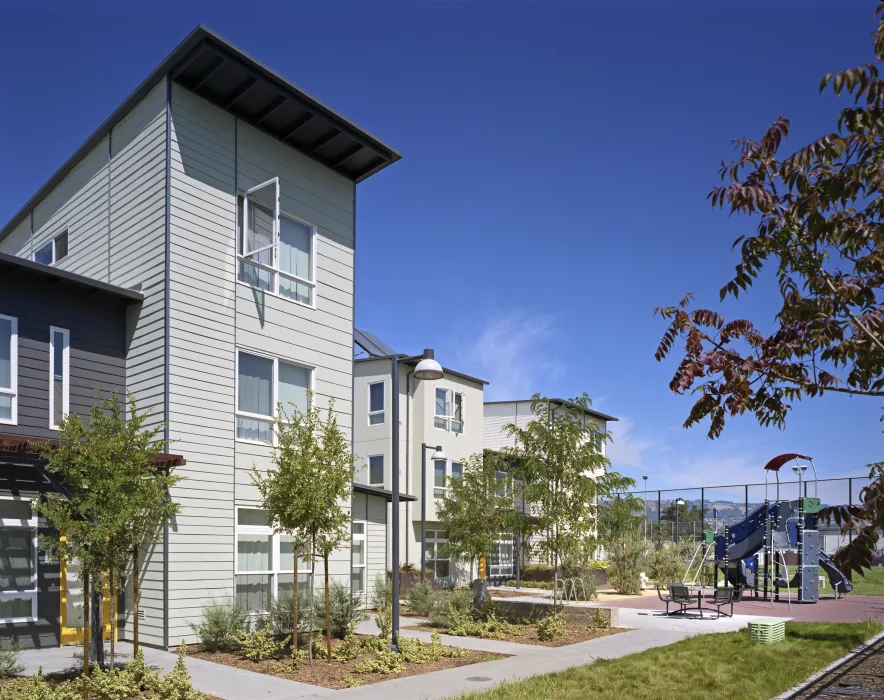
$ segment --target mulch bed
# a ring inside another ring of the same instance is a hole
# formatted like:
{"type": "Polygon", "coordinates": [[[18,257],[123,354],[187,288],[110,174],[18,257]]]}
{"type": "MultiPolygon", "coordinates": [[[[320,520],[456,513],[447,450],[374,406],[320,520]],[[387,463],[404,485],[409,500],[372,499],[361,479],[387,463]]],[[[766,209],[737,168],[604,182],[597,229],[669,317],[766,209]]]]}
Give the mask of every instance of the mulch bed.
{"type": "MultiPolygon", "coordinates": [[[[582,625],[567,624],[565,629],[566,635],[550,641],[542,641],[538,639],[536,626],[524,626],[518,634],[507,635],[497,641],[502,641],[549,647],[559,647],[608,636],[627,631],[626,629],[618,628],[597,629],[582,625]]],[[[447,634],[445,628],[435,627],[428,625],[407,626],[409,629],[447,634]]]]}
{"type": "MultiPolygon", "coordinates": [[[[505,658],[505,655],[469,650],[469,655],[461,658],[445,658],[420,664],[404,663],[405,669],[404,673],[388,674],[356,673],[354,669],[362,660],[372,654],[362,654],[357,660],[345,661],[315,659],[312,665],[307,663],[300,663],[296,668],[291,665],[290,651],[280,652],[275,658],[257,662],[253,662],[236,653],[202,651],[197,644],[188,647],[188,656],[226,665],[233,667],[332,689],[341,689],[347,687],[342,679],[346,676],[350,676],[368,684],[409,676],[419,675],[436,671],[505,658]]],[[[333,647],[341,642],[333,640],[333,647]]]]}
{"type": "Polygon", "coordinates": [[[824,675],[808,688],[795,696],[796,700],[814,698],[846,698],[850,696],[884,697],[884,640],[880,640],[871,647],[859,654],[842,666],[824,675]]]}

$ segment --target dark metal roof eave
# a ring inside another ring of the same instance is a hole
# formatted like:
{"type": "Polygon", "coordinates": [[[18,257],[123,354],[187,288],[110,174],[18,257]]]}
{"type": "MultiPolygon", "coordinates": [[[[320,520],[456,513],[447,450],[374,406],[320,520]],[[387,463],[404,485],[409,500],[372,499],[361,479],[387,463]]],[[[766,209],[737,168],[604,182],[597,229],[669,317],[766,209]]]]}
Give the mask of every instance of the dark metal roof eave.
{"type": "Polygon", "coordinates": [[[126,303],[139,303],[144,301],[144,295],[136,291],[92,279],[81,275],[0,252],[0,270],[9,267],[25,272],[32,275],[68,283],[76,287],[81,287],[91,292],[101,292],[117,298],[126,303]]]}
{"type": "MultiPolygon", "coordinates": [[[[393,493],[391,490],[376,486],[372,486],[355,482],[352,482],[352,492],[381,497],[387,500],[392,500],[393,493]]],[[[416,501],[417,497],[412,495],[399,493],[399,497],[400,501],[416,501]]]]}
{"type": "MultiPolygon", "coordinates": [[[[592,409],[582,409],[587,414],[609,422],[619,422],[618,418],[603,413],[592,409]]],[[[531,401],[531,399],[519,399],[515,400],[485,401],[484,405],[495,405],[511,403],[526,403],[531,401]]],[[[570,401],[556,398],[547,399],[552,403],[571,406],[577,408],[581,408],[577,405],[570,401]]]]}
{"type": "Polygon", "coordinates": [[[156,67],[123,102],[87,139],[0,230],[1,243],[53,189],[56,185],[76,167],[82,160],[164,77],[168,75],[206,39],[217,42],[254,70],[264,74],[267,78],[296,93],[299,97],[332,120],[340,123],[343,128],[376,147],[389,152],[390,160],[363,174],[356,182],[360,182],[387,166],[401,159],[401,154],[375,137],[361,129],[318,100],[285,79],[204,26],[200,24],[156,67]]]}
{"type": "MultiPolygon", "coordinates": [[[[443,372],[477,383],[485,385],[489,385],[488,381],[459,372],[443,366],[443,372]]],[[[362,362],[382,360],[388,360],[393,356],[372,356],[374,357],[360,358],[355,358],[354,362],[362,362]]],[[[418,360],[412,360],[407,363],[410,364],[417,364],[418,360]]],[[[400,359],[408,356],[400,355],[400,359]]]]}

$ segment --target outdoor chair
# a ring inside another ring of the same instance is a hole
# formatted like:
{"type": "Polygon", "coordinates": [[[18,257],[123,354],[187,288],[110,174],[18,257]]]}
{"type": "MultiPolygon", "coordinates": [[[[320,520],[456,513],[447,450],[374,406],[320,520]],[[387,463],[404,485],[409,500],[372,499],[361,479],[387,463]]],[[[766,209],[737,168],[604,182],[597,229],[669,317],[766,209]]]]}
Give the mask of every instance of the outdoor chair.
{"type": "Polygon", "coordinates": [[[733,588],[720,588],[716,589],[711,601],[716,608],[718,617],[724,614],[725,616],[732,617],[733,613],[734,593],[733,588]],[[730,605],[730,614],[722,613],[721,608],[730,605]]]}
{"type": "Polygon", "coordinates": [[[670,614],[669,610],[669,606],[673,603],[673,599],[671,595],[664,595],[658,584],[657,587],[657,591],[659,600],[664,603],[666,607],[666,615],[670,614]]]}
{"type": "Polygon", "coordinates": [[[669,586],[672,602],[680,606],[678,611],[674,614],[682,614],[687,612],[687,608],[693,604],[694,599],[685,583],[671,583],[669,586]]]}

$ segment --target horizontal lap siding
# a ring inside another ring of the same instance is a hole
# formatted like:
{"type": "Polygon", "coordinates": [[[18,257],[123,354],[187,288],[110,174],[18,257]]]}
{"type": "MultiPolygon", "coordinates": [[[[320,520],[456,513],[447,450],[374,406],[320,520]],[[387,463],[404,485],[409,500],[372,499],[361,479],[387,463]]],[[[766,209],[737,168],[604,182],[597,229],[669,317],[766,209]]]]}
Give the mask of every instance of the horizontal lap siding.
{"type": "Polygon", "coordinates": [[[208,599],[229,597],[233,592],[234,484],[235,280],[235,137],[234,118],[176,85],[172,85],[172,149],[170,205],[171,238],[170,311],[170,435],[176,442],[175,450],[186,455],[188,464],[177,472],[186,478],[173,490],[173,497],[183,507],[169,539],[170,587],[170,644],[181,639],[196,640],[188,624],[197,621],[208,599]]]}

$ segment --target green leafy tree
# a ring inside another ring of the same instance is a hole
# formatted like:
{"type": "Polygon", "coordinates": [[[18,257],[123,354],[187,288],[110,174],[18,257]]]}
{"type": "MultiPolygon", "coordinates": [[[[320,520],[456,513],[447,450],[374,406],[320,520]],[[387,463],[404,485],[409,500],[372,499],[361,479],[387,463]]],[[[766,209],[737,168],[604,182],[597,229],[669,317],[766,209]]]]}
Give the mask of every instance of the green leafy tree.
{"type": "MultiPolygon", "coordinates": [[[[349,538],[350,515],[346,506],[349,502],[355,468],[355,458],[350,449],[349,441],[338,425],[332,399],[324,421],[319,408],[314,405],[312,393],[308,393],[308,408],[303,412],[290,403],[290,414],[280,404],[274,430],[276,438],[273,461],[276,468],[264,474],[253,465],[252,479],[261,494],[273,526],[293,536],[297,552],[300,544],[309,543],[312,558],[319,554],[325,562],[326,629],[328,658],[331,658],[331,631],[329,597],[328,555],[349,538]]],[[[297,637],[297,602],[294,602],[293,640],[297,637]]],[[[309,647],[312,659],[312,641],[313,625],[311,619],[309,647]]],[[[311,618],[313,609],[311,582],[311,618]]]]}
{"type": "Polygon", "coordinates": [[[598,509],[598,543],[609,549],[618,538],[633,535],[642,536],[644,524],[644,501],[628,492],[621,492],[610,498],[600,501],[598,509]]]}
{"type": "Polygon", "coordinates": [[[537,544],[538,552],[553,565],[556,579],[560,561],[579,552],[587,536],[595,536],[599,501],[635,486],[634,481],[608,469],[610,464],[600,449],[600,441],[606,437],[596,423],[586,417],[592,402],[586,394],[564,403],[551,401],[536,394],[532,398],[533,420],[524,428],[512,423],[504,428],[515,441],[515,446],[509,453],[518,460],[512,475],[532,509],[536,530],[544,535],[537,544]]]}
{"type": "MultiPolygon", "coordinates": [[[[666,523],[666,528],[674,528],[677,519],[679,525],[679,534],[686,533],[696,533],[702,531],[704,519],[702,511],[699,506],[685,502],[681,504],[672,501],[662,509],[660,520],[658,527],[662,535],[663,529],[663,523],[666,523]]],[[[674,533],[674,529],[666,529],[665,533],[674,533]]]]}
{"type": "Polygon", "coordinates": [[[819,89],[852,96],[855,103],[841,111],[836,130],[785,156],[780,153],[790,130],[790,120],[778,117],[759,141],[736,139],[737,159],[721,165],[722,184],[708,194],[713,206],[756,219],[755,231],[734,241],[740,255],[734,275],[720,290],[721,300],[747,290],[765,268],[772,268],[778,282],[781,306],[769,331],[747,319],[728,320],[712,309],[690,310],[691,294],[677,305],[655,310],[670,322],[656,353],[658,361],[669,355],[679,337],[684,340],[684,352],[669,388],[674,392],[699,395],[685,422],[685,428],[709,418],[709,437],[719,437],[727,417],[752,412],[760,424],[783,427],[793,401],[836,393],[876,398],[875,409],[884,395],[884,230],[882,198],[884,175],[880,165],[884,152],[884,83],[877,77],[884,56],[884,5],[878,5],[878,26],[872,36],[876,61],[824,76],[819,89]]]}
{"type": "MultiPolygon", "coordinates": [[[[47,471],[57,476],[68,493],[42,495],[35,503],[35,508],[62,537],[47,542],[53,551],[68,562],[78,564],[84,583],[84,606],[100,614],[91,621],[93,632],[101,629],[100,606],[90,606],[87,588],[100,593],[106,576],[110,588],[111,618],[115,621],[117,596],[121,574],[131,566],[134,581],[138,579],[137,550],[156,542],[163,525],[172,521],[180,507],[169,498],[169,490],[182,478],[155,466],[155,456],[164,451],[165,443],[157,438],[163,426],[145,427],[147,413],[139,412],[133,395],[128,396],[128,420],[116,393],[92,405],[88,419],[70,413],[61,420],[58,444],[44,448],[47,471]]],[[[93,648],[96,662],[103,665],[100,634],[93,648]]],[[[88,671],[89,656],[84,642],[84,667],[88,671]]],[[[111,636],[111,663],[114,659],[113,634],[111,636]]],[[[136,582],[136,616],[138,586],[136,582]]]]}
{"type": "Polygon", "coordinates": [[[501,455],[490,451],[483,451],[468,458],[464,464],[462,478],[449,481],[449,495],[437,508],[437,516],[447,527],[447,547],[450,554],[459,559],[469,561],[471,568],[478,558],[489,555],[505,529],[512,506],[512,492],[508,476],[501,476],[507,473],[507,463],[501,455]]]}

